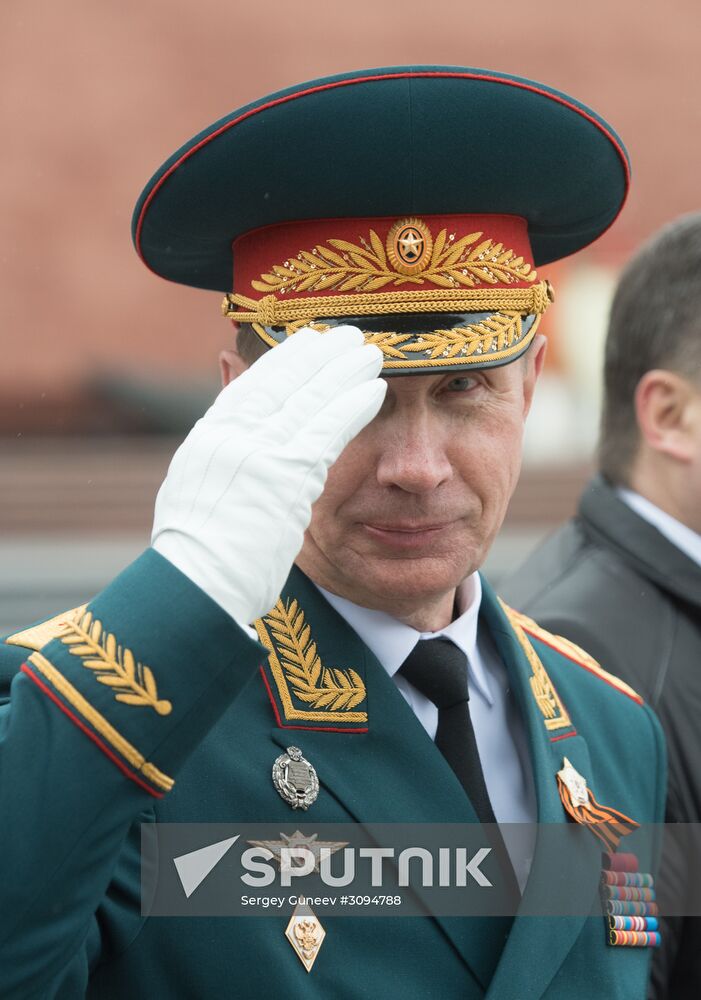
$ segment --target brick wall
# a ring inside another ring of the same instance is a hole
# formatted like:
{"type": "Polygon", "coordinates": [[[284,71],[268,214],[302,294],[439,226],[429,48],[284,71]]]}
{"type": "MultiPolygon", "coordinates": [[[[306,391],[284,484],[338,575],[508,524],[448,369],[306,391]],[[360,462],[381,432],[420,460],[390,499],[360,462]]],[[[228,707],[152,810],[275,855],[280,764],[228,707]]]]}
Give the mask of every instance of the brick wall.
{"type": "MultiPolygon", "coordinates": [[[[84,385],[97,373],[133,373],[152,379],[204,376],[229,337],[216,296],[169,285],[145,271],[130,247],[129,224],[132,206],[147,177],[173,149],[203,125],[262,93],[311,77],[364,66],[425,62],[486,66],[535,77],[582,98],[610,120],[626,140],[634,163],[634,190],[620,223],[589,255],[615,265],[637,241],[674,215],[698,207],[696,153],[701,140],[697,47],[701,7],[692,0],[679,0],[674,6],[642,5],[636,0],[592,0],[584,5],[545,1],[476,5],[454,0],[433,4],[410,0],[399,4],[357,0],[350,4],[232,3],[228,0],[170,3],[163,0],[123,0],[119,3],[96,3],[92,0],[3,0],[0,16],[0,135],[0,343],[0,430],[12,434],[20,409],[40,414],[33,424],[48,427],[67,406],[91,406],[84,385]]],[[[311,150],[300,136],[300,154],[323,161],[323,147],[311,150]]]]}

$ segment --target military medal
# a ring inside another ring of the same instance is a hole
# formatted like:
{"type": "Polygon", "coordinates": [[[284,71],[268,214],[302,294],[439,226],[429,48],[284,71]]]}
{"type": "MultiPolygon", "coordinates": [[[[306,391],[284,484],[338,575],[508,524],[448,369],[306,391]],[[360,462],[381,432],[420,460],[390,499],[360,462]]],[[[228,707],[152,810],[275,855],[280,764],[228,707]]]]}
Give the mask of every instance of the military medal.
{"type": "Polygon", "coordinates": [[[285,935],[307,971],[310,972],[315,962],[326,934],[324,929],[309,905],[301,899],[295,908],[285,931],[285,935]]]}
{"type": "Polygon", "coordinates": [[[272,770],[272,777],[275,787],[282,798],[295,809],[299,808],[306,810],[317,799],[319,788],[319,783],[317,774],[314,768],[304,756],[299,748],[291,746],[275,760],[272,770]]]}
{"type": "Polygon", "coordinates": [[[615,852],[622,837],[637,829],[640,824],[615,809],[599,804],[584,779],[565,756],[562,769],[557,774],[558,788],[563,806],[572,819],[588,828],[604,845],[607,851],[615,852]]]}
{"type": "Polygon", "coordinates": [[[586,780],[571,764],[567,757],[563,757],[563,766],[557,775],[559,782],[565,786],[571,802],[573,806],[589,806],[589,793],[586,780]]]}
{"type": "Polygon", "coordinates": [[[586,780],[565,756],[562,769],[557,774],[558,787],[563,806],[572,819],[588,828],[607,848],[602,854],[602,864],[600,892],[605,922],[607,944],[618,947],[658,947],[661,941],[659,930],[656,896],[652,874],[638,872],[638,857],[632,853],[617,853],[621,838],[639,827],[638,823],[616,810],[599,804],[588,787],[586,780]]]}

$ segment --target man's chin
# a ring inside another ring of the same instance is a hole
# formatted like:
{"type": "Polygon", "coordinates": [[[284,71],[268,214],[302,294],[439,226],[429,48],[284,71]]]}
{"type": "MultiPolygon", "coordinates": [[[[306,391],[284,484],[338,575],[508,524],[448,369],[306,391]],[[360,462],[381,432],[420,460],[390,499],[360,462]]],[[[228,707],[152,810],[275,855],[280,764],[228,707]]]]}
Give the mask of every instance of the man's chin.
{"type": "Polygon", "coordinates": [[[346,593],[349,599],[368,607],[389,612],[402,606],[419,607],[433,602],[452,591],[473,572],[477,564],[461,560],[461,565],[457,566],[452,562],[446,566],[446,559],[435,556],[412,557],[388,560],[365,560],[362,576],[357,579],[350,579],[344,573],[344,582],[349,590],[356,594],[355,598],[346,593]]]}
{"type": "Polygon", "coordinates": [[[452,545],[441,545],[428,552],[377,552],[375,546],[338,545],[333,549],[323,550],[315,545],[309,534],[296,562],[300,569],[316,584],[359,605],[397,615],[409,608],[414,609],[434,603],[452,591],[481,565],[487,547],[473,538],[455,538],[452,545]]]}

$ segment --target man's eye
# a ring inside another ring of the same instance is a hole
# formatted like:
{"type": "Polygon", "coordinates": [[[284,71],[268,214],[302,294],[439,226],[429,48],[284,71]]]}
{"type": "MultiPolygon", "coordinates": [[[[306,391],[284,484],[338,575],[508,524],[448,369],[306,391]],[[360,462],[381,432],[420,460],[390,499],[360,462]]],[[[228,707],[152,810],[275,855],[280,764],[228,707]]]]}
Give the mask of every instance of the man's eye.
{"type": "Polygon", "coordinates": [[[457,393],[469,391],[471,389],[477,384],[477,380],[473,377],[465,376],[463,377],[457,377],[448,382],[446,387],[448,391],[457,393]]]}

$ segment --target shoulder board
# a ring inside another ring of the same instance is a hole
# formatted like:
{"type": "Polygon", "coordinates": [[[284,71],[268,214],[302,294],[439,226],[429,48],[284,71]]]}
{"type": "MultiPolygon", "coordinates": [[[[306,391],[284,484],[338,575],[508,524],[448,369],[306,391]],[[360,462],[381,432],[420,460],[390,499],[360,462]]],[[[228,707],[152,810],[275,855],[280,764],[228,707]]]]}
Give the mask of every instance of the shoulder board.
{"type": "Polygon", "coordinates": [[[563,636],[552,634],[540,626],[531,618],[501,603],[510,621],[518,625],[526,632],[595,675],[639,704],[643,704],[644,700],[635,690],[619,678],[605,670],[601,666],[594,658],[583,649],[563,636]]]}
{"type": "Polygon", "coordinates": [[[18,646],[36,651],[41,650],[47,643],[61,635],[66,626],[86,610],[87,604],[71,609],[37,625],[11,635],[4,640],[6,644],[18,646]]]}

